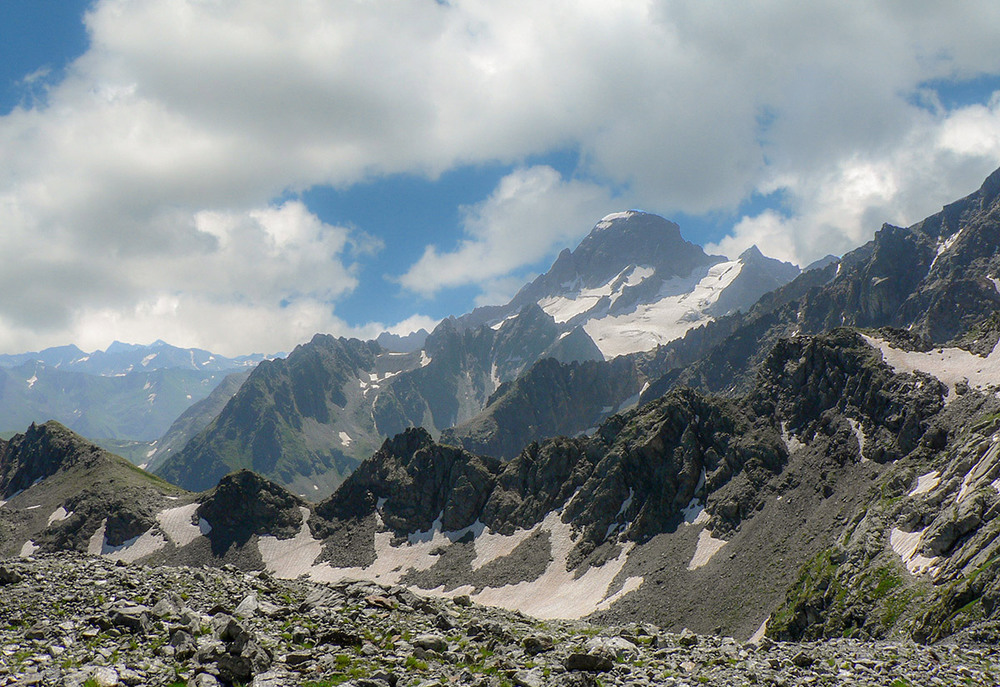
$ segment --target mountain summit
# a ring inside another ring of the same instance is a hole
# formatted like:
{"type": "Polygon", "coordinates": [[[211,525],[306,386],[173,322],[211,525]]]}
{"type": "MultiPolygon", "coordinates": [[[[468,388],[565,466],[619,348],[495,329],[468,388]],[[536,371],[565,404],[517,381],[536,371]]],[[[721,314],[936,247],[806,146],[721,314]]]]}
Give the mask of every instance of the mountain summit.
{"type": "Polygon", "coordinates": [[[765,257],[754,245],[735,260],[706,254],[702,248],[683,239],[678,225],[654,214],[632,210],[608,215],[600,220],[574,251],[563,250],[548,271],[520,290],[506,306],[479,308],[460,320],[466,327],[487,323],[494,327],[535,303],[559,324],[567,328],[582,327],[606,358],[647,350],[679,338],[690,329],[737,310],[747,310],[762,295],[792,280],[800,273],[797,266],[765,257]]]}

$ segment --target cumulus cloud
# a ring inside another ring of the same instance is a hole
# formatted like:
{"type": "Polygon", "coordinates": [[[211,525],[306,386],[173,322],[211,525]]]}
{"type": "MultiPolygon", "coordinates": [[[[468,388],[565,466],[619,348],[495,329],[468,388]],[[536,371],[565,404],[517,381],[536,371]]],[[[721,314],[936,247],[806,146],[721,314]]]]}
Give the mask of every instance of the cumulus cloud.
{"type": "Polygon", "coordinates": [[[976,190],[986,174],[1000,163],[1000,93],[996,93],[987,105],[971,106],[948,113],[926,113],[907,131],[907,140],[898,146],[857,154],[820,170],[779,175],[763,190],[784,191],[793,203],[787,215],[770,209],[754,216],[742,216],[729,236],[705,248],[710,251],[735,256],[754,243],[766,254],[803,265],[829,253],[840,255],[869,240],[883,222],[907,227],[940,209],[945,204],[976,190]]]}
{"type": "Polygon", "coordinates": [[[400,280],[407,289],[426,296],[453,285],[474,285],[484,294],[509,290],[511,279],[559,245],[585,234],[611,201],[661,212],[733,212],[750,193],[782,190],[786,207],[735,220],[734,232],[716,248],[730,253],[752,241],[782,257],[804,261],[818,253],[841,252],[866,239],[883,221],[910,222],[971,189],[997,164],[997,102],[947,111],[934,98],[933,83],[1000,73],[1000,5],[989,0],[954,3],[730,2],[707,0],[534,2],[494,0],[275,3],[270,0],[97,0],[85,17],[91,47],[39,101],[0,117],[0,251],[18,259],[0,278],[0,345],[88,336],[151,339],[163,334],[260,350],[316,331],[355,332],[334,315],[337,300],[358,287],[356,263],[374,243],[355,229],[326,226],[300,205],[275,203],[317,184],[345,188],[399,172],[435,177],[459,166],[499,161],[516,168],[488,198],[466,210],[458,247],[429,246],[400,280]],[[554,150],[578,150],[582,162],[571,180],[525,161],[554,150]]]}
{"type": "Polygon", "coordinates": [[[399,279],[405,288],[430,297],[441,288],[492,282],[527,264],[531,264],[550,253],[553,247],[582,237],[588,227],[609,208],[613,203],[606,188],[592,183],[563,179],[559,172],[547,166],[536,166],[516,170],[503,178],[491,195],[483,202],[463,209],[463,228],[467,237],[452,251],[441,252],[434,246],[427,247],[421,258],[399,279]]]}

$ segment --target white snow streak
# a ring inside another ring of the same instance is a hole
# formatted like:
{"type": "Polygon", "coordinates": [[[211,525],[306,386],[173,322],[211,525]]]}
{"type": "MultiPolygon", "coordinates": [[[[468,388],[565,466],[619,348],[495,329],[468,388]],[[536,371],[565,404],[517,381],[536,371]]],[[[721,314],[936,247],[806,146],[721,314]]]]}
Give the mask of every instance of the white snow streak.
{"type": "Polygon", "coordinates": [[[918,483],[909,493],[910,496],[928,493],[937,487],[940,483],[940,472],[935,470],[918,477],[918,483]]]}
{"type": "Polygon", "coordinates": [[[938,557],[928,558],[918,553],[924,530],[906,532],[897,528],[893,528],[890,534],[890,544],[892,548],[899,556],[910,573],[915,575],[922,574],[930,574],[933,578],[941,569],[935,565],[938,561],[938,557]]]}
{"type": "Polygon", "coordinates": [[[73,512],[67,512],[63,506],[60,506],[49,516],[48,520],[47,525],[51,526],[54,522],[66,520],[73,512]]]}
{"type": "Polygon", "coordinates": [[[689,571],[695,570],[709,563],[712,558],[727,542],[724,540],[714,538],[708,529],[703,529],[699,534],[696,550],[692,558],[687,567],[689,571]]]}
{"type": "Polygon", "coordinates": [[[551,548],[552,560],[544,573],[534,580],[496,588],[487,587],[477,593],[467,585],[446,592],[443,587],[429,590],[415,588],[418,592],[441,596],[450,596],[467,593],[478,603],[519,610],[540,618],[579,618],[609,605],[642,585],[643,577],[628,577],[620,591],[609,596],[606,591],[621,571],[634,544],[625,545],[618,557],[599,567],[592,567],[577,579],[566,567],[569,553],[575,544],[570,525],[561,522],[559,512],[551,512],[543,522],[528,530],[520,530],[509,536],[490,533],[480,522],[456,532],[442,532],[440,517],[428,531],[413,532],[402,545],[394,546],[392,532],[377,532],[374,539],[376,559],[370,566],[336,568],[327,563],[314,563],[322,551],[322,542],[313,537],[307,526],[308,509],[302,507],[303,525],[293,539],[279,540],[273,537],[259,537],[259,549],[266,569],[277,577],[293,578],[306,574],[318,581],[333,582],[348,579],[374,580],[384,584],[396,584],[410,570],[428,570],[439,558],[431,552],[450,545],[471,531],[474,535],[477,555],[473,565],[474,569],[500,557],[508,555],[521,543],[537,532],[548,532],[551,548]]]}

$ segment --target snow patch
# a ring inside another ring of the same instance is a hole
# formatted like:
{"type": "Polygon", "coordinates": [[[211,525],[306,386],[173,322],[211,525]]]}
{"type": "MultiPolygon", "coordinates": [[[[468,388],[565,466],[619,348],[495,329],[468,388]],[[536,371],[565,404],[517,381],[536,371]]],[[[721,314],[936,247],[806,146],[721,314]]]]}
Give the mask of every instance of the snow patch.
{"type": "Polygon", "coordinates": [[[309,509],[301,506],[302,524],[299,532],[291,539],[280,540],[272,536],[261,536],[257,543],[266,569],[277,577],[292,579],[309,573],[315,560],[321,553],[322,543],[313,537],[308,525],[309,509]]]}
{"type": "Polygon", "coordinates": [[[937,244],[936,255],[928,269],[928,273],[932,271],[937,261],[941,255],[951,248],[964,231],[964,227],[946,239],[939,239],[937,244]]]}
{"type": "Polygon", "coordinates": [[[63,506],[58,507],[48,518],[47,525],[50,526],[55,522],[61,521],[65,520],[72,515],[72,512],[67,512],[63,506]]]}
{"type": "Polygon", "coordinates": [[[749,639],[748,642],[752,644],[758,644],[762,641],[765,636],[768,624],[770,617],[767,617],[749,639]]]}
{"type": "Polygon", "coordinates": [[[708,523],[710,517],[700,500],[697,498],[692,498],[688,505],[680,511],[686,525],[696,525],[708,523]]]}
{"type": "Polygon", "coordinates": [[[432,362],[432,358],[428,356],[424,350],[421,350],[421,357],[419,367],[425,367],[432,362]]]}
{"type": "Polygon", "coordinates": [[[33,540],[28,540],[23,544],[19,554],[21,558],[22,557],[28,557],[34,554],[40,547],[34,544],[33,540]]]}
{"type": "Polygon", "coordinates": [[[602,567],[592,567],[578,578],[567,567],[569,553],[575,544],[570,525],[561,522],[559,512],[552,512],[534,529],[549,532],[552,559],[544,573],[534,580],[496,588],[488,587],[471,597],[479,603],[517,610],[542,619],[565,618],[577,619],[594,612],[603,603],[606,607],[626,594],[639,588],[644,580],[640,577],[627,579],[621,591],[608,597],[607,591],[624,566],[634,543],[626,544],[617,558],[607,561],[602,567]]]}
{"type": "Polygon", "coordinates": [[[192,524],[192,519],[198,507],[199,503],[192,503],[187,505],[161,511],[156,517],[161,529],[172,542],[178,547],[186,546],[199,537],[207,535],[211,530],[211,526],[204,518],[200,518],[198,525],[192,524]]]}
{"type": "Polygon", "coordinates": [[[496,588],[487,587],[477,593],[467,585],[446,592],[442,586],[431,590],[414,588],[420,593],[449,597],[468,592],[477,603],[519,610],[540,618],[579,618],[606,607],[641,586],[643,577],[629,577],[621,590],[609,596],[607,591],[624,566],[633,543],[625,545],[618,557],[599,567],[592,567],[578,578],[567,567],[568,556],[575,543],[570,525],[561,522],[559,512],[553,512],[533,528],[506,535],[490,533],[481,522],[454,532],[441,532],[440,516],[429,530],[413,533],[399,546],[393,546],[393,532],[377,532],[374,539],[375,561],[367,567],[336,568],[327,563],[315,563],[322,549],[322,542],[313,537],[307,526],[308,509],[302,507],[303,525],[293,539],[283,540],[265,536],[260,538],[258,546],[266,569],[277,577],[293,578],[306,574],[318,581],[333,582],[349,579],[373,580],[385,584],[396,584],[410,570],[428,570],[439,558],[431,553],[473,532],[477,554],[473,568],[511,553],[518,545],[537,532],[548,532],[551,545],[552,560],[543,574],[534,580],[496,588]]]}
{"type": "Polygon", "coordinates": [[[37,381],[38,380],[37,373],[36,373],[26,380],[27,386],[29,389],[32,388],[37,381]]]}
{"type": "Polygon", "coordinates": [[[940,483],[940,472],[936,470],[918,477],[918,483],[907,495],[912,496],[927,493],[936,488],[940,483]]]}
{"type": "MultiPolygon", "coordinates": [[[[714,320],[704,312],[738,276],[744,266],[738,261],[728,261],[711,266],[706,274],[697,269],[686,277],[676,277],[665,282],[661,288],[659,299],[654,302],[638,305],[634,311],[628,314],[589,319],[583,326],[607,360],[625,354],[649,350],[683,336],[688,330],[714,320]]],[[[560,316],[589,310],[583,302],[558,303],[560,316]]],[[[588,290],[587,296],[595,305],[600,296],[596,290],[588,290]]],[[[556,304],[551,303],[548,309],[543,301],[538,304],[551,315],[550,308],[556,310],[556,304]]],[[[611,283],[600,288],[610,294],[611,283]]]]}
{"type": "Polygon", "coordinates": [[[145,367],[149,365],[149,363],[157,357],[158,353],[154,353],[149,355],[148,355],[141,360],[141,365],[145,367]]]}
{"type": "Polygon", "coordinates": [[[727,542],[724,540],[714,538],[707,528],[700,531],[698,540],[696,550],[692,558],[687,567],[690,572],[697,569],[709,563],[712,558],[727,542]]]}
{"type": "Polygon", "coordinates": [[[936,557],[930,559],[918,553],[921,540],[924,530],[906,532],[897,528],[892,528],[890,535],[890,544],[892,548],[899,556],[910,573],[915,575],[922,574],[927,574],[933,577],[940,571],[940,567],[935,564],[940,560],[936,557]]]}
{"type": "Polygon", "coordinates": [[[848,421],[857,440],[859,445],[859,454],[861,457],[861,462],[867,462],[870,460],[863,456],[866,443],[866,435],[865,435],[862,427],[859,422],[852,418],[848,418],[848,421]]]}
{"type": "Polygon", "coordinates": [[[153,528],[116,546],[109,545],[106,539],[106,525],[106,518],[88,542],[88,553],[92,555],[101,555],[111,559],[130,563],[152,554],[164,548],[167,543],[162,534],[155,532],[153,528]]]}
{"type": "Polygon", "coordinates": [[[345,447],[349,447],[352,442],[352,437],[348,433],[344,431],[339,431],[339,437],[341,442],[345,447]]]}
{"type": "Polygon", "coordinates": [[[612,522],[608,527],[605,536],[607,538],[624,524],[619,522],[619,520],[626,512],[631,505],[634,499],[634,490],[630,487],[628,495],[620,507],[612,522]]]}
{"type": "Polygon", "coordinates": [[[1000,380],[1000,345],[996,346],[986,358],[974,354],[958,348],[940,348],[926,352],[906,351],[895,348],[884,340],[869,336],[863,335],[868,344],[880,351],[885,362],[897,372],[911,373],[921,371],[938,379],[948,387],[947,403],[955,398],[954,390],[957,383],[965,381],[971,386],[981,390],[997,384],[1000,380]]]}
{"type": "Polygon", "coordinates": [[[788,432],[786,422],[781,422],[781,438],[789,454],[796,452],[806,447],[806,445],[798,439],[788,432]]]}
{"type": "Polygon", "coordinates": [[[615,220],[626,219],[635,214],[633,211],[625,211],[623,212],[619,212],[611,213],[602,218],[594,227],[597,230],[601,230],[609,228],[615,220]]]}

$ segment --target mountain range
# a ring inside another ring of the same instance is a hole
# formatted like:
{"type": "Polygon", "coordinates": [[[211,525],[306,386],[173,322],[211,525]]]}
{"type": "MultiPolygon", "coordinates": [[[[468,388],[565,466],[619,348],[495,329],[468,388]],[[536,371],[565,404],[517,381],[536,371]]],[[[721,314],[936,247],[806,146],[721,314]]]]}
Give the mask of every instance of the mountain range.
{"type": "Polygon", "coordinates": [[[283,358],[259,363],[228,400],[220,393],[181,433],[217,415],[150,475],[50,421],[0,444],[0,555],[28,556],[69,550],[148,564],[231,566],[276,577],[333,582],[356,578],[513,609],[544,619],[585,617],[605,623],[652,622],[665,628],[759,639],[901,638],[930,643],[962,631],[995,643],[1000,603],[1000,351],[1000,169],[976,192],[909,228],[884,225],[869,244],[802,272],[749,250],[733,262],[707,255],[664,220],[637,211],[612,215],[506,305],[443,321],[414,351],[389,351],[380,344],[318,335],[283,358]]]}
{"type": "Polygon", "coordinates": [[[677,225],[654,215],[632,211],[604,217],[575,250],[561,253],[550,270],[526,286],[505,306],[480,308],[462,317],[446,319],[424,339],[422,348],[405,353],[389,351],[380,344],[319,336],[294,350],[287,359],[259,367],[211,425],[155,471],[187,489],[204,490],[232,469],[250,468],[310,499],[329,495],[357,463],[369,456],[384,439],[413,426],[422,426],[434,436],[511,458],[529,441],[558,433],[574,434],[593,427],[608,416],[635,403],[649,376],[634,363],[597,364],[629,350],[647,350],[719,315],[748,308],[765,292],[797,276],[798,267],[764,257],[755,247],[733,261],[710,255],[682,238],[677,225]],[[475,442],[503,405],[509,406],[521,380],[539,378],[547,368],[553,370],[549,380],[574,397],[573,403],[516,405],[533,408],[532,431],[506,434],[504,447],[475,442]]]}

